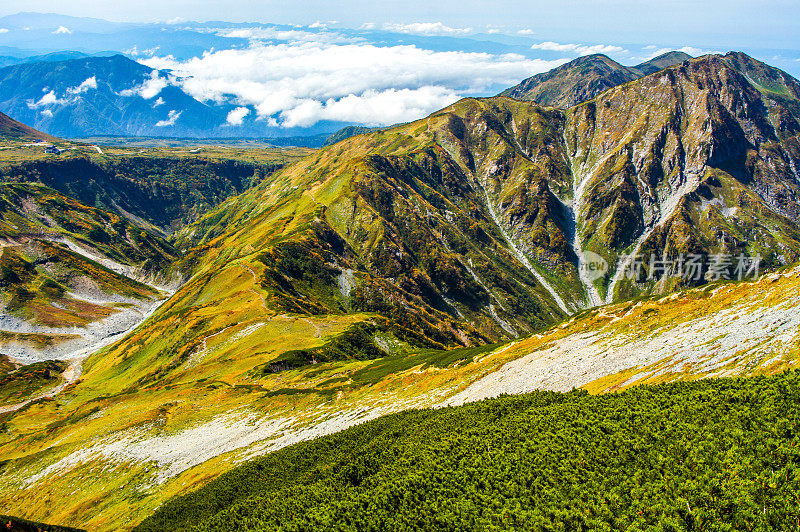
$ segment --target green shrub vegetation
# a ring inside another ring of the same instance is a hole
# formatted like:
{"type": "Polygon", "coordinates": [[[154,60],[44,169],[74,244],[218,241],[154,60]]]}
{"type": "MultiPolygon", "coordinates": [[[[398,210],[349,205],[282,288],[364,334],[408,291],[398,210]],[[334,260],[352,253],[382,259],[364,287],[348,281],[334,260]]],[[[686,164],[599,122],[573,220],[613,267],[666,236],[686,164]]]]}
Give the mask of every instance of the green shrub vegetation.
{"type": "Polygon", "coordinates": [[[800,448],[798,442],[800,371],[775,376],[712,380],[637,387],[622,393],[593,396],[581,390],[568,393],[543,392],[503,397],[458,407],[411,411],[384,417],[317,440],[300,443],[238,467],[199,490],[169,501],[138,527],[138,531],[173,530],[734,530],[797,530],[800,517],[800,448]]]}
{"type": "Polygon", "coordinates": [[[82,532],[82,530],[74,528],[46,524],[9,516],[0,515],[0,530],[12,532],[82,532]]]}

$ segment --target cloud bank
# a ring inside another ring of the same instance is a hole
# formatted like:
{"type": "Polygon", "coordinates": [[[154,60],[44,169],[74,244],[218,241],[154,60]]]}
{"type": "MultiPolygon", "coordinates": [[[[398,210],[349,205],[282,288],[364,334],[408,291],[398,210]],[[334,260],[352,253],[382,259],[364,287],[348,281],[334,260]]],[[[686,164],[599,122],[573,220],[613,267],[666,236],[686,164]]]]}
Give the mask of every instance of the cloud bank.
{"type": "MultiPolygon", "coordinates": [[[[330,33],[321,36],[299,29],[292,42],[275,43],[260,40],[281,33],[269,28],[235,29],[237,35],[253,38],[249,48],[206,52],[200,57],[182,61],[169,56],[148,58],[142,62],[155,70],[149,82],[155,86],[147,94],[156,95],[167,81],[157,76],[157,70],[171,70],[170,80],[199,101],[236,105],[228,120],[230,124],[240,123],[252,108],[256,119],[286,127],[308,127],[320,121],[331,120],[375,126],[415,120],[450,104],[466,95],[483,94],[500,87],[513,85],[525,78],[562,64],[565,60],[531,59],[518,54],[501,54],[427,50],[411,45],[381,46],[364,42],[344,42],[330,33]]],[[[446,31],[435,24],[428,29],[414,26],[419,31],[446,31]]],[[[139,94],[145,95],[144,86],[139,89],[139,94]]]]}

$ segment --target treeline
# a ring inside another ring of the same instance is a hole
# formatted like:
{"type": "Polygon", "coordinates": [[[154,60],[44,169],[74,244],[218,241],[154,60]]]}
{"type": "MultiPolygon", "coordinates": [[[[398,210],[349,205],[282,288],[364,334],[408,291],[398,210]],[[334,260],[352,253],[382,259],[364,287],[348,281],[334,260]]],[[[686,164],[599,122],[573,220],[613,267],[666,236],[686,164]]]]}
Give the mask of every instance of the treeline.
{"type": "Polygon", "coordinates": [[[186,530],[396,530],[632,530],[800,530],[800,447],[797,433],[800,414],[800,372],[788,372],[777,376],[712,380],[633,388],[622,393],[593,396],[583,391],[506,396],[454,408],[409,411],[376,420],[318,440],[301,443],[240,466],[195,492],[170,500],[138,527],[137,531],[186,530]]]}

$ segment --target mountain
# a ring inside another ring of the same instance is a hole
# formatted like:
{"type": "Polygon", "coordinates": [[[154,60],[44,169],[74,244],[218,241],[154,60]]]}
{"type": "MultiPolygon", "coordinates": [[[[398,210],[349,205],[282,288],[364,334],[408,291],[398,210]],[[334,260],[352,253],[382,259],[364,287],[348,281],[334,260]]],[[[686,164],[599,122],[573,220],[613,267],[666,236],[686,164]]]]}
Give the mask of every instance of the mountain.
{"type": "Polygon", "coordinates": [[[682,52],[669,52],[634,67],[625,67],[601,53],[578,58],[547,72],[530,77],[519,84],[502,92],[500,96],[506,96],[527,101],[532,101],[544,106],[567,108],[591,99],[603,91],[634,80],[662,69],[682,62],[692,57],[682,52]]]}
{"type": "MultiPolygon", "coordinates": [[[[647,297],[590,310],[524,340],[478,349],[401,351],[380,359],[324,362],[276,374],[262,369],[285,352],[338,344],[351,335],[350,325],[369,316],[276,314],[265,311],[257,292],[214,283],[193,286],[202,296],[193,315],[178,314],[166,303],[161,316],[186,333],[211,321],[213,328],[191,347],[184,365],[160,368],[174,376],[158,382],[126,371],[137,364],[160,364],[150,345],[162,341],[152,324],[86,360],[81,379],[56,400],[39,402],[0,418],[0,448],[6,457],[0,487],[8,511],[32,519],[102,530],[128,530],[160,508],[142,529],[228,526],[224,521],[204,521],[244,497],[254,496],[245,512],[275,509],[275,505],[262,505],[261,496],[273,493],[277,482],[293,490],[274,504],[307,504],[315,488],[338,489],[341,477],[367,479],[381,470],[398,471],[404,446],[441,460],[443,456],[483,459],[482,472],[493,468],[504,453],[485,461],[484,449],[504,449],[491,434],[511,434],[493,424],[507,420],[538,444],[567,424],[583,436],[558,441],[585,451],[622,441],[627,456],[646,456],[630,452],[629,436],[674,444],[675,433],[666,427],[683,427],[692,438],[716,434],[737,437],[729,415],[750,425],[742,433],[755,442],[768,440],[757,431],[783,426],[776,412],[792,412],[794,372],[777,378],[675,385],[661,388],[643,388],[638,385],[703,379],[709,377],[773,375],[796,367],[798,362],[800,270],[796,267],[745,282],[723,282],[662,297],[647,297]],[[462,408],[446,408],[506,393],[527,393],[539,390],[567,392],[580,387],[594,394],[630,389],[630,393],[589,396],[579,393],[534,395],[547,401],[528,413],[548,416],[540,425],[513,414],[512,404],[526,405],[527,397],[507,397],[462,408]],[[228,290],[234,304],[221,309],[205,298],[220,290],[228,290]],[[218,311],[237,313],[242,322],[225,326],[218,311]],[[473,428],[481,438],[477,447],[466,446],[463,438],[473,428]],[[222,474],[261,454],[268,456],[207,484],[222,474]],[[430,436],[448,445],[446,453],[431,448],[430,436]],[[354,427],[306,445],[297,443],[354,427]],[[550,399],[575,408],[546,407],[550,399]],[[481,414],[466,425],[461,413],[481,414]],[[386,458],[374,462],[372,453],[386,450],[386,458]],[[736,417],[739,408],[754,408],[748,415],[736,417]],[[633,421],[649,410],[648,422],[633,421]],[[174,494],[189,496],[163,504],[174,494]],[[54,506],[42,495],[64,501],[54,506]],[[694,428],[698,419],[716,420],[694,428]],[[364,422],[404,410],[411,412],[364,422]]],[[[520,446],[523,464],[552,463],[528,458],[538,445],[520,446]]],[[[581,468],[603,467],[605,460],[578,458],[581,468]]],[[[351,486],[350,495],[383,483],[364,482],[351,486]]],[[[331,495],[322,506],[347,499],[331,495]]],[[[653,471],[647,454],[641,470],[653,471]]],[[[253,276],[243,269],[241,279],[253,276]]]]}
{"type": "Polygon", "coordinates": [[[6,182],[41,183],[88,205],[94,205],[127,218],[131,222],[144,228],[169,233],[195,220],[228,198],[244,191],[264,177],[289,163],[307,154],[309,150],[272,148],[262,150],[255,156],[248,154],[243,157],[241,150],[212,147],[188,149],[142,149],[112,150],[108,148],[101,155],[94,146],[70,146],[61,142],[64,153],[50,157],[41,157],[39,148],[34,156],[0,167],[0,178],[6,182]]]}
{"type": "Polygon", "coordinates": [[[377,128],[358,126],[348,126],[341,129],[335,133],[329,136],[325,139],[324,146],[332,145],[351,137],[372,131],[377,128]]]}
{"type": "Polygon", "coordinates": [[[186,281],[137,328],[80,362],[80,380],[66,370],[60,396],[0,408],[0,451],[3,457],[0,492],[11,513],[27,518],[100,529],[130,529],[171,496],[205,484],[244,460],[401,410],[458,405],[502,394],[536,390],[610,392],[641,384],[724,376],[773,374],[794,367],[798,359],[800,269],[788,266],[800,259],[797,80],[739,53],[689,60],[602,92],[591,100],[564,110],[503,97],[462,100],[421,120],[348,138],[264,177],[244,193],[229,198],[171,237],[181,255],[164,272],[186,281]],[[685,264],[699,259],[696,276],[675,276],[661,261],[685,264]],[[759,268],[736,275],[737,260],[753,265],[760,255],[759,268]]]}
{"type": "Polygon", "coordinates": [[[668,67],[670,67],[692,59],[692,56],[684,52],[678,51],[670,51],[640,64],[630,68],[638,72],[643,76],[651,74],[668,67]]]}
{"type": "Polygon", "coordinates": [[[0,69],[0,110],[22,121],[56,136],[67,137],[99,135],[149,135],[196,136],[212,130],[226,122],[223,112],[199,102],[176,87],[167,85],[163,79],[168,74],[156,72],[121,55],[108,57],[88,57],[63,61],[43,61],[16,65],[0,69]]]}
{"type": "Polygon", "coordinates": [[[57,139],[56,138],[36,130],[22,123],[17,121],[0,112],[0,137],[15,140],[30,140],[32,141],[37,139],[53,141],[57,139]]]}

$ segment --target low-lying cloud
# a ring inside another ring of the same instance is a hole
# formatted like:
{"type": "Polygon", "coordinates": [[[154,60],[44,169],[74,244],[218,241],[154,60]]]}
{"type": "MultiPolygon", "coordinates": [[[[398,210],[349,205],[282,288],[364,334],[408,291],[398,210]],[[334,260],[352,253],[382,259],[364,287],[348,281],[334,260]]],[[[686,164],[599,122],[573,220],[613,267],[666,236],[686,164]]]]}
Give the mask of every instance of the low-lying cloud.
{"type": "Polygon", "coordinates": [[[169,85],[169,80],[162,78],[157,70],[153,70],[148,78],[141,84],[130,89],[126,89],[119,92],[119,95],[126,97],[139,96],[145,99],[151,99],[159,95],[160,92],[169,85]]]}
{"type": "Polygon", "coordinates": [[[643,48],[648,52],[647,59],[651,59],[672,51],[683,52],[691,56],[696,57],[709,54],[720,54],[720,51],[706,50],[697,47],[687,46],[679,48],[670,48],[666,47],[660,48],[654,45],[650,45],[643,48]]]}
{"type": "Polygon", "coordinates": [[[57,105],[61,105],[68,102],[64,99],[58,98],[54,90],[50,90],[43,95],[39,100],[29,100],[26,102],[29,109],[37,109],[50,106],[57,105]]]}
{"type": "Polygon", "coordinates": [[[67,92],[74,95],[86,93],[91,89],[97,89],[98,85],[97,84],[96,78],[97,77],[93,76],[87,79],[77,86],[73,87],[67,89],[67,92]]]}
{"type": "Polygon", "coordinates": [[[171,70],[170,80],[199,101],[234,105],[238,108],[228,122],[234,123],[245,116],[241,108],[252,109],[257,119],[285,127],[307,127],[325,119],[377,126],[418,119],[467,95],[484,94],[499,87],[510,86],[531,75],[548,70],[566,61],[533,59],[517,54],[496,54],[452,51],[432,51],[410,45],[382,46],[366,43],[338,43],[326,38],[313,41],[305,30],[296,42],[274,43],[257,40],[268,36],[259,28],[236,31],[253,39],[249,48],[206,52],[203,56],[183,61],[170,57],[153,57],[142,62],[157,70],[171,70]]]}
{"type": "Polygon", "coordinates": [[[250,113],[250,109],[246,107],[237,107],[237,108],[229,112],[227,116],[227,122],[232,125],[241,125],[243,122],[245,117],[250,113]]]}
{"type": "Polygon", "coordinates": [[[159,121],[154,125],[157,127],[164,127],[173,126],[181,115],[183,111],[169,110],[167,119],[159,121]]]}

